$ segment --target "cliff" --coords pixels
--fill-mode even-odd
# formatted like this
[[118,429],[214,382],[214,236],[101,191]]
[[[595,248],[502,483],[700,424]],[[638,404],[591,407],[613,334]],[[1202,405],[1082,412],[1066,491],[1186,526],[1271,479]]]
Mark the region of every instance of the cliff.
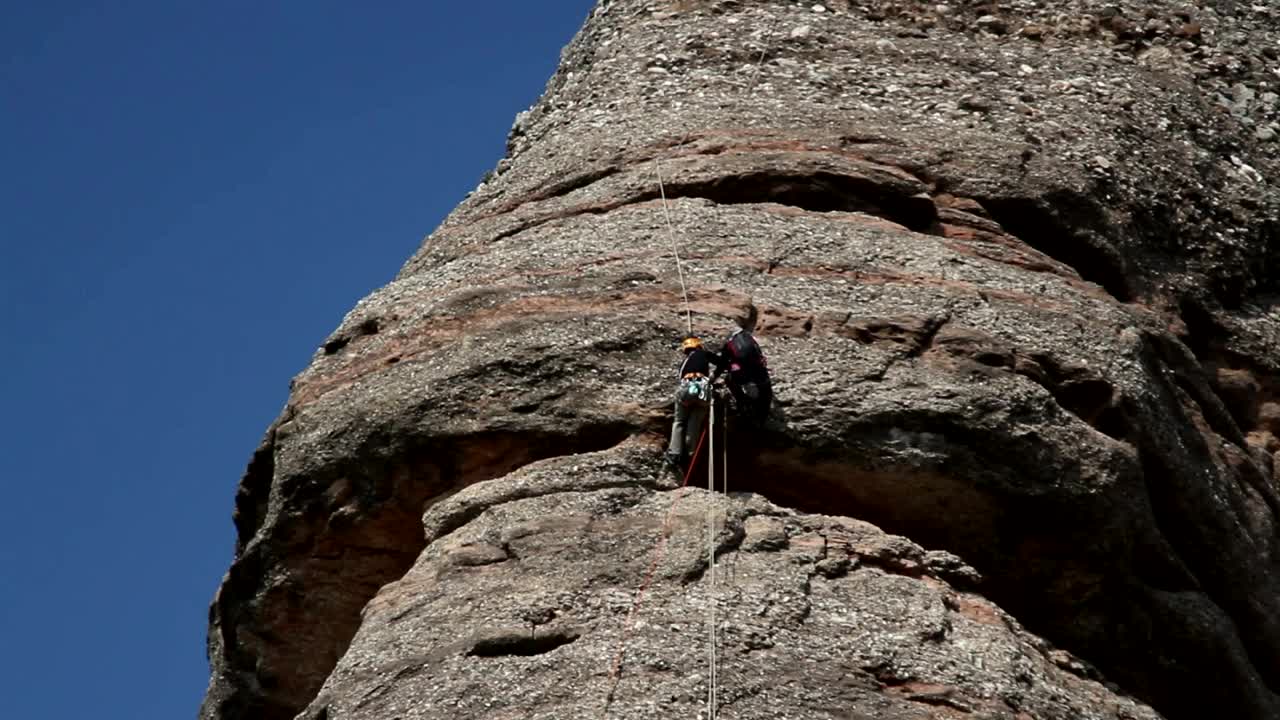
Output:
[[[1277,53],[1280,9],[1225,0],[1094,3],[1084,0],[931,3],[602,0],[568,48],[540,103],[515,120],[506,156],[385,287],[358,303],[292,384],[289,402],[254,454],[235,498],[236,556],[210,609],[211,680],[201,719],[691,717],[707,704],[708,613],[716,613],[718,709],[722,718],[1280,718],[1280,331]],[[727,450],[729,495],[686,487],[659,463],[685,312],[668,231],[681,247],[694,329],[712,339],[738,324],[754,326],[772,367],[778,402],[764,429],[730,421],[716,441]]]

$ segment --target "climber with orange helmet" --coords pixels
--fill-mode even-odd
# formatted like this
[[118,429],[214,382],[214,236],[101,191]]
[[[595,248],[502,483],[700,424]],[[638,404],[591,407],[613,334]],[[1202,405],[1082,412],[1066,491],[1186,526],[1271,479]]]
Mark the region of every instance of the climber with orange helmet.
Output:
[[694,448],[706,417],[709,404],[712,398],[712,383],[714,379],[711,369],[712,364],[717,366],[716,376],[725,365],[720,356],[707,350],[698,337],[691,336],[684,339],[680,348],[685,357],[678,372],[678,385],[674,407],[674,418],[666,458],[672,466],[679,467],[685,462],[687,452]]

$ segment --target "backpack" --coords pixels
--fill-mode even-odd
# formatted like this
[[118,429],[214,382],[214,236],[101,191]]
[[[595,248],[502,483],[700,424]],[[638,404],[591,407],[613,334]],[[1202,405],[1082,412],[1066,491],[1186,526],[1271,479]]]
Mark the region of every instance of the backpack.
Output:
[[753,369],[767,366],[765,358],[761,349],[749,331],[739,330],[732,334],[725,344],[724,353],[730,360],[745,369]]

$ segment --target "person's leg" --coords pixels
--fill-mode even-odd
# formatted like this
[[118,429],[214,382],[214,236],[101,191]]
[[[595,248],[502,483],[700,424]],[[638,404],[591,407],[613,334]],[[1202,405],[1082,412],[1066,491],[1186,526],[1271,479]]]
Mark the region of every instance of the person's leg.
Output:
[[734,400],[734,406],[737,413],[741,415],[745,415],[749,412],[751,405],[751,401],[745,394],[743,387],[744,378],[738,373],[731,373],[726,383]]
[[695,404],[687,407],[687,417],[684,433],[685,451],[691,454],[697,451],[698,442],[708,411],[708,406],[701,404]]
[[758,409],[759,417],[762,423],[768,417],[773,398],[773,393],[771,379],[767,370],[762,369],[756,381],[759,390]]
[[668,455],[678,457],[684,453],[687,422],[688,422],[688,410],[678,397],[674,404],[674,416],[668,448]]
[[756,422],[762,425],[767,421],[772,403],[773,395],[771,387],[767,385],[762,385],[760,389],[759,395],[754,402],[754,407]]

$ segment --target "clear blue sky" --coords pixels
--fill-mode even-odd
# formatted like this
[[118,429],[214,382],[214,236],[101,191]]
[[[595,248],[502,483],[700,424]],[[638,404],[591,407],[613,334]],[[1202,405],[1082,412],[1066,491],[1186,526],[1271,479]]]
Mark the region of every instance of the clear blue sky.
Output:
[[194,717],[207,680],[204,645],[207,605],[234,551],[231,512],[236,483],[260,435],[285,401],[288,382],[356,300],[391,278],[423,238],[501,156],[512,117],[535,100],[594,0],[191,2],[5,2],[0,7],[0,471],[6,493],[0,506],[0,716],[17,720],[86,717],[137,720]]

